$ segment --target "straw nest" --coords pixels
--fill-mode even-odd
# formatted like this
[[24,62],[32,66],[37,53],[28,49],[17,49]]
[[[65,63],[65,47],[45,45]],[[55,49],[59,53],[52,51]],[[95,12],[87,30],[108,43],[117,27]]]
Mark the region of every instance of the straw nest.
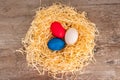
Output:
[[[26,35],[22,42],[23,42],[23,45],[25,48],[24,52],[26,53],[26,57],[28,64],[32,66],[36,69],[37,69],[40,74],[42,75],[45,73],[43,72],[48,72],[50,74],[55,78],[56,78],[56,74],[60,74],[59,73],[63,74],[71,72],[81,71],[82,70],[84,66],[88,65],[91,61],[93,61],[94,54],[93,51],[95,44],[94,40],[95,38],[96,29],[95,24],[89,21],[88,18],[85,17],[85,12],[80,13],[78,12],[72,7],[67,6],[63,5],[58,5],[54,4],[52,6],[40,9],[41,10],[36,11],[36,14]],[[63,49],[59,51],[51,51],[49,48],[48,50],[47,41],[54,37],[53,36],[50,30],[50,26],[53,21],[57,21],[59,22],[63,25],[66,30],[72,27],[77,29],[79,34],[79,36],[77,42],[73,45],[65,45],[67,46]]]

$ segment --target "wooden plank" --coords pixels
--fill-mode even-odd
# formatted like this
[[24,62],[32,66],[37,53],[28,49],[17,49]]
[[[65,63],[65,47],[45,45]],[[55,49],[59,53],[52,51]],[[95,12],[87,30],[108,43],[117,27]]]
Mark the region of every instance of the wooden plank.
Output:
[[23,38],[29,27],[34,15],[35,15],[35,10],[40,6],[50,5],[55,2],[60,2],[67,5],[71,5],[77,9],[79,11],[86,11],[88,14],[88,18],[93,22],[95,22],[100,33],[96,40],[96,47],[95,54],[96,62],[94,65],[93,63],[86,67],[84,71],[85,72],[80,75],[79,74],[78,80],[120,80],[120,0],[70,0],[41,0],[41,4],[39,0],[12,0],[0,0],[0,80],[52,80],[51,78],[45,75],[46,76],[39,76],[37,71],[34,71],[31,67],[27,67],[27,63],[25,59],[25,56],[19,53],[15,52],[15,50],[21,47],[22,47],[21,42],[21,38]]

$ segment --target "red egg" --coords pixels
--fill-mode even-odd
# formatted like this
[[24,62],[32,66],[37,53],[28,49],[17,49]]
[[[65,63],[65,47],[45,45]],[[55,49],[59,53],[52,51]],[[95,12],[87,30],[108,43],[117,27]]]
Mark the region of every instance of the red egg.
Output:
[[60,23],[56,21],[52,23],[50,28],[52,32],[52,34],[56,37],[60,38],[64,38],[65,34],[65,30],[61,24],[62,23]]

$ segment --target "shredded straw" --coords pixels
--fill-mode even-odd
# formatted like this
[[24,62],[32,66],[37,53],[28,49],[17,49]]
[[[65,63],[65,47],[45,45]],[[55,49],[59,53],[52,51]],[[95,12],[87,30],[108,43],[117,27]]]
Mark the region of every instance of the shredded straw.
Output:
[[[27,33],[25,38],[22,41],[25,48],[24,52],[26,53],[26,57],[28,64],[32,66],[42,75],[44,75],[47,71],[52,77],[57,78],[57,74],[63,74],[62,76],[70,72],[72,73],[78,71],[80,71],[87,65],[92,61],[94,61],[94,53],[93,51],[95,44],[94,40],[96,35],[96,31],[97,31],[94,23],[90,22],[85,16],[86,12],[78,13],[73,7],[69,7],[64,5],[59,4],[55,4],[51,6],[46,8],[42,8],[42,9],[37,11],[34,19],[31,24],[30,28]],[[52,51],[48,48],[47,44],[50,39],[54,37],[53,36],[51,33],[50,28],[51,23],[55,21],[56,21],[60,22],[63,25],[66,30],[72,27],[76,29],[78,29],[77,30],[79,34],[78,41],[73,45],[65,45],[67,46],[63,49],[59,51]]]

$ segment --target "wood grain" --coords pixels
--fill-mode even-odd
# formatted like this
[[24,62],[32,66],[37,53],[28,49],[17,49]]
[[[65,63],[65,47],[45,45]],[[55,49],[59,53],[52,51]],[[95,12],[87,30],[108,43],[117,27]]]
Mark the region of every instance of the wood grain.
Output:
[[79,75],[79,76],[78,80],[120,80],[120,0],[41,0],[41,3],[40,0],[0,0],[0,80],[54,80],[49,77],[45,75],[46,76],[42,76],[38,75],[37,71],[36,71],[29,67],[27,67],[27,62],[26,64],[25,56],[19,53],[15,52],[15,50],[20,48],[21,46],[22,48],[21,41],[21,37],[22,39],[25,35],[35,14],[35,10],[39,7],[42,6],[46,6],[50,5],[55,2],[60,2],[67,5],[75,7],[78,11],[85,11],[88,13],[88,17],[91,21],[95,22],[100,33],[100,34],[96,39],[96,43],[95,54],[96,62],[94,65],[93,63],[86,67],[83,74]]

